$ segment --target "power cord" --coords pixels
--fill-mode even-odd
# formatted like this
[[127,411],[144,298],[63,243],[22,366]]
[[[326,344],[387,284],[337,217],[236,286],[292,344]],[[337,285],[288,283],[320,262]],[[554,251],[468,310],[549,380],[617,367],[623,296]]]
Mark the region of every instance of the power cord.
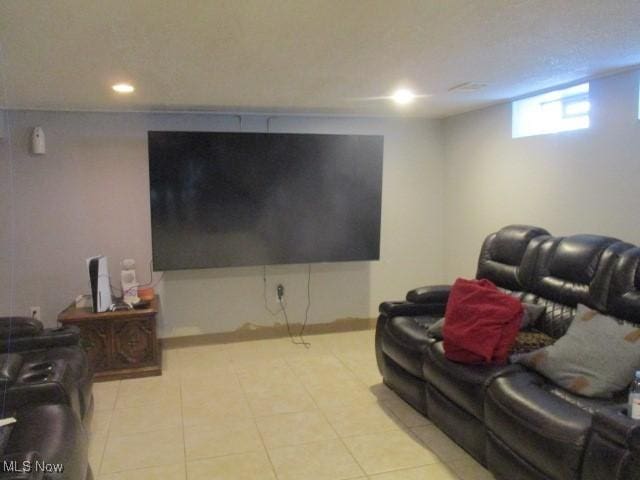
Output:
[[307,305],[305,311],[305,319],[301,328],[299,335],[302,341],[305,341],[304,337],[304,333],[309,317],[309,313],[311,306],[311,295],[310,291],[311,281],[311,264],[308,264],[307,292]]
[[305,341],[302,335],[298,335],[300,338],[300,340],[296,340],[295,336],[293,335],[291,331],[287,313],[286,310],[286,306],[281,296],[278,300],[284,317],[288,335],[292,343],[298,345],[302,345],[306,348],[310,348],[311,344],[309,342]]
[[310,291],[311,266],[309,263],[308,268],[307,291],[307,305],[305,311],[305,318],[299,334],[298,333],[299,341],[295,338],[296,336],[292,333],[286,308],[286,303],[283,298],[285,293],[278,288],[278,300],[279,306],[278,310],[274,311],[269,308],[267,298],[267,283],[266,266],[263,266],[263,297],[265,310],[273,316],[278,316],[281,312],[284,318],[288,336],[293,344],[302,345],[306,348],[310,348],[311,344],[303,338],[304,333],[309,317],[309,311],[311,306]]
[[273,311],[269,308],[267,298],[267,283],[266,266],[263,266],[263,290],[264,308],[273,316],[277,316],[282,310],[282,304],[279,310]]

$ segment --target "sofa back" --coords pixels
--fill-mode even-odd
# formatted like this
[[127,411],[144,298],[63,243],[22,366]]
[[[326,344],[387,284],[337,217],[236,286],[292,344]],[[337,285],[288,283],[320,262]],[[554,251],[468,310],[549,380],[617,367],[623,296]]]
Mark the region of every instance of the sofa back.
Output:
[[[536,303],[546,305],[546,311],[536,327],[551,336],[557,338],[565,334],[574,316],[577,305],[581,303],[600,311],[607,312],[607,303],[611,278],[619,254],[632,246],[613,238],[594,235],[574,235],[567,237],[552,237],[540,243],[538,252],[531,252],[531,258],[526,255],[522,262],[526,264],[521,270],[523,276],[522,280],[525,290],[537,296]],[[530,246],[531,250],[537,248],[535,244]]]
[[[587,234],[559,237],[550,236],[545,230],[535,227],[517,226],[518,236],[511,230],[515,226],[510,226],[486,238],[480,257],[477,278],[488,278],[502,288],[518,292],[523,301],[545,305],[546,311],[535,327],[556,339],[565,334],[574,316],[577,305],[581,303],[605,313],[615,315],[616,311],[626,319],[640,322],[640,249],[614,238]],[[511,263],[508,267],[494,267],[495,260]],[[625,254],[631,250],[636,254]],[[503,241],[495,242],[496,237]]]
[[476,278],[481,279],[488,279],[498,286],[507,289],[517,291],[523,290],[520,282],[518,272],[528,246],[532,239],[542,236],[548,236],[549,232],[539,227],[523,225],[510,225],[488,236],[483,243],[478,263]]
[[607,304],[607,309],[610,314],[617,317],[640,325],[640,248],[636,247],[627,250],[621,253],[615,265],[611,280]]

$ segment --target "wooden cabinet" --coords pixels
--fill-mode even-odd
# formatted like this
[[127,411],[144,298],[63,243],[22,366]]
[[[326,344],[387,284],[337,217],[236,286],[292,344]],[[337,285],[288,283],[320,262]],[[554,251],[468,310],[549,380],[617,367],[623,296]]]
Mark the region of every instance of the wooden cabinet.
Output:
[[159,299],[156,295],[149,308],[125,311],[94,313],[89,309],[78,309],[73,304],[58,315],[58,321],[64,325],[74,325],[80,328],[81,342],[87,353],[95,374],[95,380],[106,380],[161,375],[161,350],[156,331],[156,317],[159,305]]

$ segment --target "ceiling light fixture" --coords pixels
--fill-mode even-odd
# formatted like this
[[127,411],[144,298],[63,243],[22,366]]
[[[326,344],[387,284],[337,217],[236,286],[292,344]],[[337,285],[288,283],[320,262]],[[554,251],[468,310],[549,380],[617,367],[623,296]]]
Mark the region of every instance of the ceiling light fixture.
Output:
[[113,85],[112,88],[115,92],[123,94],[133,93],[135,89],[133,85],[126,83],[119,83]]
[[396,104],[401,105],[406,105],[411,103],[415,100],[416,96],[413,92],[407,89],[402,88],[397,90],[392,94],[391,98]]

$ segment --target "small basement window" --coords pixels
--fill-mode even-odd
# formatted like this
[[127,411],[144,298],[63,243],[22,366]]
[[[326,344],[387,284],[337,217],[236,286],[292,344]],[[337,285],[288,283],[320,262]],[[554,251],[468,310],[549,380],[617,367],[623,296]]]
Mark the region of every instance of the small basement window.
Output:
[[566,89],[556,90],[524,99],[513,101],[512,106],[512,137],[516,138],[590,128],[590,116],[589,83],[583,83]]

